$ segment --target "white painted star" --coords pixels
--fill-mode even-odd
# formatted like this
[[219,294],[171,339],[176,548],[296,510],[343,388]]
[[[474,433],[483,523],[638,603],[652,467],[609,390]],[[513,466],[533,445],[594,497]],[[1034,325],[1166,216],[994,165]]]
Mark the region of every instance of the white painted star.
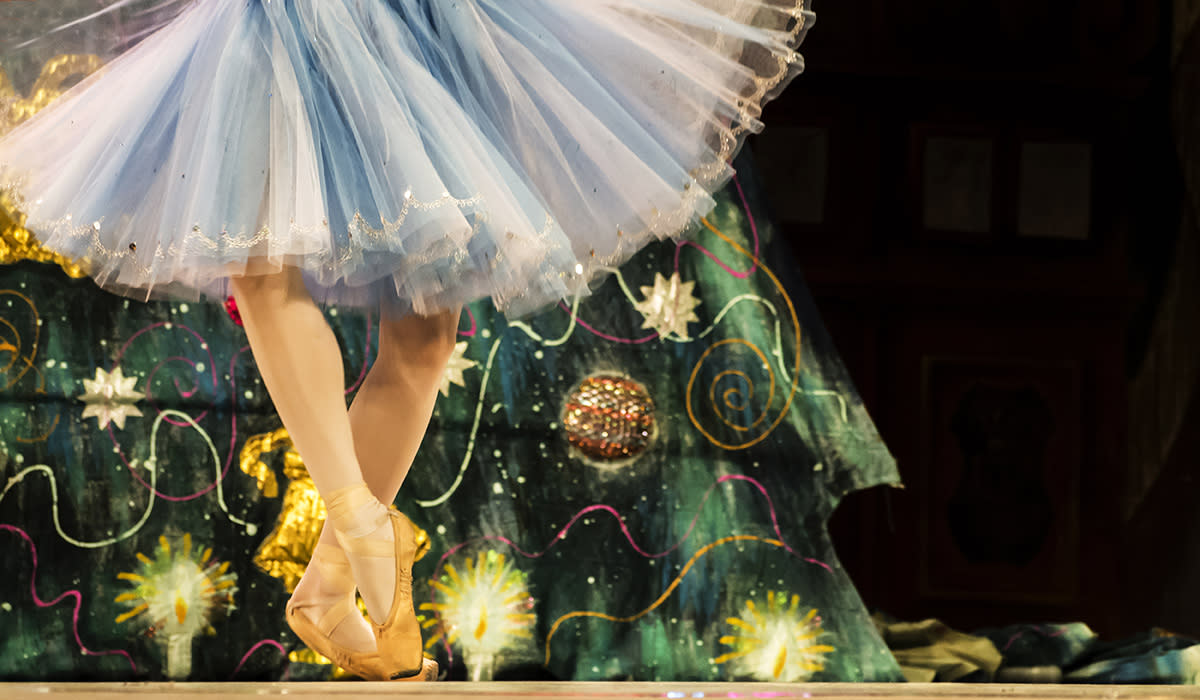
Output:
[[654,287],[644,286],[640,288],[645,300],[634,305],[645,318],[642,328],[654,328],[663,340],[673,334],[684,340],[688,340],[688,323],[699,319],[694,310],[701,303],[693,294],[695,281],[683,283],[678,272],[674,272],[668,280],[660,273],[656,273]]
[[98,368],[94,380],[83,379],[85,393],[78,398],[87,404],[81,416],[85,419],[91,417],[97,418],[98,428],[103,429],[111,422],[119,429],[124,429],[125,421],[127,417],[144,415],[134,404],[144,398],[144,394],[133,389],[137,381],[136,377],[125,378],[119,366],[110,373]]
[[475,362],[464,357],[468,344],[467,340],[456,343],[454,351],[445,369],[440,388],[440,393],[445,396],[449,396],[450,386],[452,384],[462,387],[466,387],[463,372],[478,365]]

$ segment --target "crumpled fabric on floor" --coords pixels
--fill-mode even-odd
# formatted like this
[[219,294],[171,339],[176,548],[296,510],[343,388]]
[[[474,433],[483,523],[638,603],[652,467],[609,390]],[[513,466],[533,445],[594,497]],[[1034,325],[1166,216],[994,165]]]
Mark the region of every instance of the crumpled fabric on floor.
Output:
[[956,681],[967,682],[985,682],[991,680],[1004,659],[991,640],[958,632],[936,619],[913,622],[894,621],[879,613],[872,617],[881,635],[897,660],[907,681],[912,682]]
[[1200,640],[1157,629],[1122,640],[1104,641],[1084,623],[1048,624],[1024,624],[978,630],[971,634],[959,632],[934,619],[917,622],[899,622],[877,612],[873,619],[909,682],[959,681],[967,682],[1114,684],[1200,684]]

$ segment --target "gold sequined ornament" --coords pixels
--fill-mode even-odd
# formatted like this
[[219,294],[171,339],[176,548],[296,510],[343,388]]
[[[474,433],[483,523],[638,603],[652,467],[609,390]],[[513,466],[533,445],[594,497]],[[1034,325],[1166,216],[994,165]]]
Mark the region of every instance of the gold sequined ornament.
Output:
[[[253,436],[247,440],[240,453],[239,464],[242,471],[256,480],[258,487],[265,497],[274,498],[280,494],[275,470],[263,459],[266,454],[283,450],[283,474],[288,481],[278,519],[274,528],[261,543],[254,557],[255,564],[266,573],[282,580],[286,592],[292,593],[306,569],[319,538],[327,513],[325,506],[299,454],[295,449],[286,429],[281,428],[273,432]],[[289,653],[289,661],[317,665],[333,665],[330,661],[309,648]],[[431,547],[427,531],[415,526],[417,542],[417,561],[428,553]],[[336,679],[354,677],[341,669],[336,669],[332,675]],[[359,608],[364,609],[360,599]]]
[[[103,65],[99,57],[92,55],[62,55],[48,61],[44,66],[28,97],[21,96],[16,90],[4,70],[0,66],[0,137],[42,110],[60,96],[76,78],[81,78],[98,70]],[[58,265],[69,277],[80,278],[88,275],[82,265],[45,249],[31,232],[25,228],[26,217],[19,209],[16,197],[0,183],[0,264],[14,264],[24,260]]]
[[657,432],[654,403],[645,387],[630,378],[614,375],[597,375],[584,380],[569,396],[563,409],[562,424],[568,441],[577,453],[593,462],[596,466],[613,467],[624,466],[641,456],[653,441]]

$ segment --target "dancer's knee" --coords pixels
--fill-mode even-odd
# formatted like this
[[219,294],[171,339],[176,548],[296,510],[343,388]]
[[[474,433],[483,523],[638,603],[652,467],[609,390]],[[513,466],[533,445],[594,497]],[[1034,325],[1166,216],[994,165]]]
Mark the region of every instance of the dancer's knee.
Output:
[[431,368],[440,371],[444,368],[455,347],[460,311],[453,311],[424,316],[411,315],[398,318],[384,316],[380,328],[379,360],[384,366]]
[[297,294],[297,285],[303,290],[303,281],[295,268],[286,268],[278,272],[234,277],[230,277],[230,288],[240,308],[245,308],[263,305],[277,305]]

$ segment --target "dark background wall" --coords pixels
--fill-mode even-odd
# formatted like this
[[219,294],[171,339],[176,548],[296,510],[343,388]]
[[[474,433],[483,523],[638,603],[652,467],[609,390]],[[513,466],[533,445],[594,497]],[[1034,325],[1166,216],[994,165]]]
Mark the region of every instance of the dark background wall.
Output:
[[832,522],[839,551],[868,605],[907,619],[938,617],[962,628],[1026,621],[1083,620],[1108,637],[1157,626],[1200,635],[1200,608],[1187,592],[1200,582],[1200,497],[1187,489],[1200,447],[1179,442],[1200,422],[1200,409],[1188,416],[1199,348],[1189,270],[1196,269],[1173,122],[1174,76],[1190,10],[1155,0],[913,0],[844,0],[817,4],[818,21],[804,48],[809,70],[764,115],[769,129],[752,143],[776,212],[840,351],[901,467],[906,489],[868,492],[848,500]]

